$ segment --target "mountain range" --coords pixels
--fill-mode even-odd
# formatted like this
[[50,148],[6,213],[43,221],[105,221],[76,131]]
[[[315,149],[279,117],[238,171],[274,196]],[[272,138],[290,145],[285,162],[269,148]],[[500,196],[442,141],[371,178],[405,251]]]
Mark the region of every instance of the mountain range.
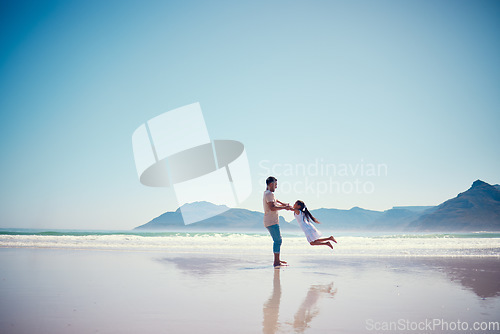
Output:
[[[383,211],[368,210],[357,207],[347,210],[321,208],[310,211],[321,223],[318,228],[324,231],[436,231],[447,232],[500,231],[500,185],[492,185],[477,179],[469,189],[448,200],[437,206],[402,206]],[[184,205],[183,210],[199,210],[205,212],[225,212],[193,224],[185,225],[182,219],[180,208],[173,212],[167,212],[134,229],[139,230],[174,231],[263,231],[263,213],[244,209],[231,209],[206,202],[197,202]],[[295,221],[287,222],[280,215],[280,225],[282,230],[286,232],[301,231]]]
[[500,185],[491,185],[483,181],[477,180],[472,184],[471,188],[454,198],[444,202],[431,211],[424,213],[409,225],[409,229],[414,228],[421,231],[450,230],[467,231],[500,231]]
[[[222,213],[201,221],[187,225],[184,224],[180,207],[174,212],[166,212],[143,225],[136,227],[135,230],[178,231],[208,231],[212,232],[227,231],[242,231],[249,232],[264,229],[263,222],[263,218],[264,214],[260,212],[236,208],[228,209],[227,207],[217,205],[207,202],[197,202],[193,203],[185,204],[189,210],[205,210],[211,212],[220,212],[221,209],[228,210]],[[298,231],[299,227],[286,222],[284,218],[280,216],[279,219],[280,226],[283,231]],[[183,210],[187,209],[183,205]]]

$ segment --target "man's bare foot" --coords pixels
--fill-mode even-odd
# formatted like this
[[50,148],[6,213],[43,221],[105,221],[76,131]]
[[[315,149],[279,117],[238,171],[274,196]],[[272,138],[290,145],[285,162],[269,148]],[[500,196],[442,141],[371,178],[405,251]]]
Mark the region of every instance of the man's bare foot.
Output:
[[336,243],[337,243],[337,242],[333,236],[330,236],[329,239]]
[[275,262],[273,265],[275,266],[273,267],[288,266],[287,262],[285,261],[279,261],[279,263]]
[[333,249],[333,245],[329,242],[326,242],[327,246],[328,246],[332,249]]

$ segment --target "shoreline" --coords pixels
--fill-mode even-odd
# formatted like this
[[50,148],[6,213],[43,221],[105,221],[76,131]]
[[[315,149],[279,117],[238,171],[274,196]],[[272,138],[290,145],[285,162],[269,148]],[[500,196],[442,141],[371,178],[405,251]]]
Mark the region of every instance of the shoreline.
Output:
[[[302,253],[292,252],[287,253],[292,256],[306,256],[311,255],[328,258],[335,257],[341,259],[360,259],[364,258],[381,259],[431,259],[496,259],[500,260],[500,254],[487,254],[483,255],[467,254],[456,254],[450,255],[434,254],[436,255],[428,254],[421,255],[417,254],[363,254],[359,253],[349,254],[336,254],[334,250],[327,254],[315,254],[304,252]],[[158,249],[146,249],[140,248],[136,249],[130,248],[116,248],[74,247],[60,246],[62,247],[20,246],[4,246],[0,245],[0,250],[17,249],[46,250],[53,250],[105,252],[145,253],[152,253],[198,255],[207,254],[206,250],[192,251],[184,250],[186,251],[178,250],[173,251]],[[208,253],[211,255],[226,255],[226,251],[221,250]],[[249,252],[233,252],[242,256],[247,255],[256,254]],[[266,253],[259,253],[260,256],[266,256]],[[282,254],[287,254],[286,251],[282,251]]]
[[[206,253],[221,254],[229,252],[241,254],[253,254],[268,255],[272,246],[272,240],[268,234],[215,233],[205,233],[179,234],[175,233],[164,235],[110,234],[77,234],[73,235],[33,234],[22,234],[18,235],[6,234],[0,235],[0,248],[64,249],[132,251],[179,253]],[[320,256],[381,257],[438,257],[457,258],[461,257],[474,258],[500,258],[500,238],[482,234],[477,236],[468,234],[462,237],[451,237],[444,235],[407,235],[335,236],[339,243],[334,245],[333,251],[323,246],[310,246],[303,235],[288,235],[284,234],[282,250],[283,254]]]

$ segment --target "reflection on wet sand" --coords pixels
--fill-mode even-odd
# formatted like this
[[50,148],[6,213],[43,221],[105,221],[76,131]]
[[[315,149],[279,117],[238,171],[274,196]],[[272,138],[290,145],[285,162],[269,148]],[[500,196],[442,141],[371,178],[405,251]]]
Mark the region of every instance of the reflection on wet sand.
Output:
[[281,296],[280,270],[281,269],[277,268],[274,271],[273,286],[273,290],[271,295],[267,301],[264,305],[263,314],[264,312],[263,329],[263,333],[277,333],[279,326],[278,317],[279,319],[279,311]]
[[[333,281],[329,284],[321,285],[311,285],[303,301],[295,314],[293,323],[287,321],[287,324],[291,324],[297,333],[302,333],[308,328],[310,323],[319,313],[319,309],[317,305],[320,299],[324,296],[334,297],[338,290],[333,288]],[[273,333],[277,333],[281,326],[279,319],[279,311],[282,292],[280,278],[280,268],[274,269],[273,288],[270,298],[264,303],[263,310],[263,334]]]
[[462,259],[435,259],[426,261],[426,265],[435,268],[444,273],[451,281],[459,283],[465,288],[474,292],[479,297],[485,299],[500,296],[500,261],[496,258],[472,259]]
[[303,333],[309,326],[309,324],[313,318],[319,314],[319,308],[317,308],[317,304],[321,297],[326,296],[333,297],[337,293],[337,289],[333,289],[333,282],[325,285],[312,285],[309,290],[304,300],[300,306],[296,314],[295,314],[293,326],[296,332]]
[[178,269],[187,274],[197,277],[203,277],[208,276],[219,273],[219,274],[224,273],[231,269],[236,265],[240,263],[239,259],[225,258],[197,257],[189,257],[182,257],[166,258],[156,259],[161,263],[172,263],[176,265]]
[[[388,268],[423,268],[427,270],[440,272],[446,276],[448,280],[461,285],[464,288],[471,291],[479,297],[484,299],[500,297],[500,259],[496,257],[484,258],[469,258],[465,257],[461,258],[439,257],[434,258],[430,257],[416,258],[398,258],[379,258],[374,261],[366,262],[361,259],[349,259],[348,261],[336,259],[332,259],[330,265],[334,266],[338,268],[344,266],[351,268],[356,267],[360,270],[365,270],[375,263],[379,263],[384,265]],[[308,264],[318,263],[325,264],[324,258],[318,261],[312,260],[308,260]]]

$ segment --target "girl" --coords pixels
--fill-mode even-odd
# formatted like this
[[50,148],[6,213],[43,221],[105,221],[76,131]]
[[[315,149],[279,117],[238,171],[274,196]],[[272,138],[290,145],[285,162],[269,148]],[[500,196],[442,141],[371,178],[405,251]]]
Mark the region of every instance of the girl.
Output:
[[325,245],[333,249],[332,245],[329,241],[337,242],[333,236],[326,238],[321,238],[321,233],[313,226],[312,222],[319,224],[321,223],[315,218],[312,215],[308,210],[303,201],[297,200],[294,205],[293,208],[295,218],[304,232],[306,237],[308,241],[311,245]]

